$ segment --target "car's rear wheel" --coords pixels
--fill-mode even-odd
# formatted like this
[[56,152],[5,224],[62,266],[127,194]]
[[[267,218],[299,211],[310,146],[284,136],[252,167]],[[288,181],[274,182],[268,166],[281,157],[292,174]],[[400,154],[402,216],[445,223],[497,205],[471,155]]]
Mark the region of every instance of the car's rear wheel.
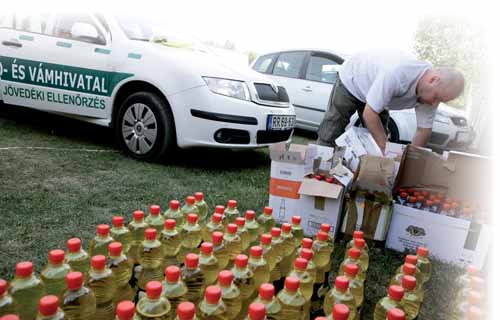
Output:
[[138,92],[127,97],[119,108],[115,122],[115,135],[120,146],[127,154],[135,158],[145,160],[156,160],[164,156],[170,150],[175,147],[175,128],[172,114],[170,108],[164,99],[156,94],[149,92]]

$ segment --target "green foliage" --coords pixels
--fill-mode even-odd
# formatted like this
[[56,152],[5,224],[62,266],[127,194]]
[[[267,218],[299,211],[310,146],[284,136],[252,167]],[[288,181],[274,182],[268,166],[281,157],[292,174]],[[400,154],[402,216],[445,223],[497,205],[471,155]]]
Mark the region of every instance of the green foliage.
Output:
[[256,59],[259,54],[257,52],[251,51],[249,52],[247,52],[248,58],[248,63],[249,65]]

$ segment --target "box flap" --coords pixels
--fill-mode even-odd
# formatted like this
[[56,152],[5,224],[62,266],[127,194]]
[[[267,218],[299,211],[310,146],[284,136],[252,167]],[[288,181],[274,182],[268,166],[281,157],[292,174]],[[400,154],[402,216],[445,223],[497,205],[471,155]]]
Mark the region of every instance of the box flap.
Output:
[[389,197],[391,197],[392,191],[392,187],[394,176],[394,160],[392,159],[375,156],[365,155],[361,157],[359,168],[354,183],[354,188],[361,190],[366,190],[370,192],[380,192],[385,194]]
[[336,184],[329,183],[324,181],[319,181],[315,179],[305,178],[302,183],[298,193],[302,195],[323,197],[328,198],[337,199],[342,193],[343,187]]
[[308,148],[306,145],[292,144],[287,148],[286,143],[279,143],[269,146],[270,157],[273,161],[294,163],[298,164],[305,163],[306,159],[306,155]]
[[396,161],[400,161],[406,147],[406,146],[407,145],[388,142],[386,144],[386,148],[384,157],[389,158],[395,159]]

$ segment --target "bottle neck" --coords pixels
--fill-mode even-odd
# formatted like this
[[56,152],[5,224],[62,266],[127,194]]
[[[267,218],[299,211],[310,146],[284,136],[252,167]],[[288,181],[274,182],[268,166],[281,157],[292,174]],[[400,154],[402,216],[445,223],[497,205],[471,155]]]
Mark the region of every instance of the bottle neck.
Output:
[[91,268],[94,273],[96,273],[100,274],[105,273],[106,269],[107,268],[100,269],[96,269],[92,267],[93,268]]

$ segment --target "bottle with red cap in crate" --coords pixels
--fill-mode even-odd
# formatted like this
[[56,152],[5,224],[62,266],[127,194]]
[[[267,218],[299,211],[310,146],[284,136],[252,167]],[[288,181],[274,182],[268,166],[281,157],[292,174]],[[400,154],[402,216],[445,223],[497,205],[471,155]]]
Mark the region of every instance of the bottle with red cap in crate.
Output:
[[217,259],[213,253],[213,247],[212,243],[208,242],[202,242],[200,250],[199,262],[199,266],[202,271],[204,278],[204,285],[207,286],[215,283],[219,271],[219,267]]
[[364,282],[366,278],[366,269],[364,269],[364,266],[360,259],[361,255],[361,251],[357,248],[350,248],[348,252],[348,258],[344,259],[339,268],[339,274],[342,274],[344,270],[346,264],[350,264],[350,263],[358,265],[359,269],[358,274],[359,279],[360,279]]
[[295,248],[297,248],[302,245],[302,240],[304,237],[304,231],[302,227],[301,226],[301,217],[299,216],[292,216],[291,223],[291,230],[294,240],[294,244]]
[[70,265],[72,271],[80,271],[84,276],[84,278],[86,281],[90,267],[90,257],[88,253],[82,248],[81,244],[81,240],[78,238],[72,238],[67,240],[66,244],[67,248],[67,251],[65,255],[65,262]]
[[196,306],[191,302],[184,302],[180,304],[179,305],[177,309],[175,320],[198,320],[197,316],[196,315]]
[[230,223],[234,223],[236,222],[236,218],[240,216],[239,209],[238,211],[237,205],[237,201],[235,200],[228,200],[227,205],[224,211],[223,216],[223,223],[226,225]]
[[8,283],[5,279],[0,279],[0,316],[17,313],[17,305],[13,298],[12,297],[7,291],[8,287]]
[[198,309],[197,315],[200,320],[225,320],[226,307],[221,298],[222,294],[220,287],[214,285],[210,285],[205,290],[205,294],[204,298],[200,303]]
[[417,266],[418,268],[421,272],[423,284],[424,284],[430,279],[432,271],[432,268],[431,263],[428,257],[429,253],[429,250],[425,247],[418,247],[417,250],[417,258],[418,256]]
[[406,314],[406,319],[413,320],[417,318],[419,313],[421,304],[423,300],[423,296],[417,291],[417,282],[415,277],[409,275],[405,275],[402,279],[402,286],[405,292],[403,297],[401,301],[403,308]]
[[96,312],[96,298],[94,292],[87,287],[84,286],[84,278],[82,273],[77,271],[78,272],[70,272],[66,277],[67,288],[64,294],[61,302],[61,306],[65,314],[65,318],[68,320],[93,320]]
[[97,255],[92,257],[91,264],[91,268],[89,272],[88,286],[94,293],[96,300],[96,310],[95,319],[100,320],[106,320],[113,319],[115,306],[113,302],[113,299],[116,292],[116,282],[111,270],[107,266],[107,261],[105,255]]
[[362,280],[358,276],[359,269],[358,265],[354,264],[346,264],[344,267],[344,271],[343,275],[349,280],[349,288],[355,300],[357,309],[359,314],[362,305],[364,301],[364,284]]
[[163,290],[161,295],[167,298],[171,305],[171,318],[174,318],[178,305],[183,302],[188,300],[186,296],[188,291],[186,284],[182,281],[181,276],[181,269],[177,266],[173,265],[169,266],[165,269],[165,279],[162,283]]
[[248,305],[252,298],[255,290],[256,290],[254,274],[250,269],[248,265],[248,258],[245,254],[241,254],[236,257],[234,266],[231,270],[234,276],[234,282],[240,291],[240,295],[242,303],[242,309],[238,318],[244,317],[247,313]]
[[269,283],[263,283],[259,288],[259,292],[258,296],[254,301],[254,303],[261,303],[265,306],[267,319],[278,319],[281,312],[281,305],[278,300],[275,296],[275,289],[273,285]]
[[145,218],[145,222],[147,223],[149,228],[153,228],[157,230],[157,236],[159,236],[164,228],[164,224],[165,220],[163,216],[161,214],[161,209],[159,205],[151,205],[149,209],[149,215]]
[[294,264],[294,268],[289,272],[288,277],[297,277],[300,281],[300,288],[307,302],[309,302],[312,296],[313,292],[314,279],[311,275],[307,270],[308,260],[304,258],[296,258]]
[[405,205],[408,200],[409,195],[408,194],[406,191],[400,191],[396,198],[396,202],[401,205]]
[[317,269],[316,279],[315,283],[323,283],[325,280],[325,274],[330,268],[331,255],[332,251],[332,246],[328,242],[328,234],[320,230],[317,234],[316,238],[313,243],[312,249],[314,254],[313,259]]
[[137,319],[135,316],[135,306],[133,302],[131,301],[126,300],[121,302],[117,305],[116,312],[116,316],[115,320],[133,320]]
[[42,281],[35,275],[33,265],[31,262],[21,262],[16,265],[15,278],[10,284],[10,293],[17,304],[18,308],[18,313],[21,319],[34,319],[37,314],[37,304],[39,300],[45,293],[45,287]]
[[295,244],[295,240],[291,231],[292,227],[290,223],[283,223],[281,227],[281,237],[283,240],[282,246],[283,256],[282,260],[280,263],[280,272],[282,276],[286,276],[290,271],[293,267],[295,259],[295,252],[296,248]]
[[412,208],[416,208],[417,204],[417,197],[415,196],[410,196],[409,195],[408,200],[405,204],[405,206],[407,206]]
[[356,301],[349,288],[349,279],[344,276],[338,276],[335,280],[335,285],[326,295],[324,301],[323,310],[326,316],[332,313],[335,304],[343,304],[347,306],[350,311],[348,319],[352,320],[356,318],[357,312]]
[[239,288],[233,283],[234,276],[232,272],[228,270],[224,270],[218,273],[218,281],[217,285],[221,288],[222,296],[221,294],[222,300],[226,306],[225,318],[229,320],[236,319],[240,312],[242,307],[242,303]]
[[147,223],[144,220],[144,212],[140,210],[133,211],[133,219],[128,226],[131,236],[130,248],[128,254],[129,258],[133,264],[139,263],[139,259],[141,254],[142,248],[142,243],[145,237],[145,231],[148,227]]
[[410,276],[415,277],[416,281],[415,290],[414,290],[421,300],[423,301],[424,296],[423,298],[424,293],[422,283],[419,283],[416,277],[416,275],[417,267],[414,265],[410,263],[405,263],[402,268],[401,272],[396,274],[390,281],[390,285],[396,285],[403,286],[403,284],[402,284],[404,276]]
[[263,212],[258,216],[257,221],[259,223],[260,229],[259,234],[268,233],[270,233],[271,229],[275,226],[276,222],[273,216],[273,210],[271,207],[267,206],[263,208]]
[[241,239],[242,251],[243,252],[247,253],[250,245],[250,235],[248,230],[246,227],[246,219],[242,217],[238,217],[235,219],[235,223],[238,227],[237,232]]
[[115,304],[121,301],[126,300],[133,300],[136,292],[132,288],[129,283],[132,277],[132,271],[133,266],[128,258],[124,253],[122,244],[119,242],[112,242],[108,248],[108,265],[112,272],[114,277],[116,286],[117,288],[116,293],[113,298],[113,301]]
[[202,227],[202,240],[207,242],[211,241],[212,233],[216,231],[224,232],[224,226],[222,222],[222,215],[224,210],[224,206],[216,206],[215,213],[213,213],[209,221],[206,225]]
[[166,298],[162,296],[162,286],[161,282],[157,281],[149,281],[146,286],[146,295],[139,300],[136,306],[136,314],[138,319],[151,319],[166,320],[170,319],[170,314],[171,306],[169,302]]
[[255,218],[255,211],[251,210],[247,210],[245,213],[245,226],[247,229],[249,233],[250,237],[250,246],[257,245],[258,245],[259,239],[259,225]]
[[109,225],[105,224],[100,224],[97,228],[97,234],[91,241],[89,247],[89,253],[91,257],[97,255],[102,255],[106,256],[109,244],[114,241],[110,234],[110,229]]
[[226,268],[229,262],[229,257],[224,241],[223,242],[224,235],[221,231],[216,231],[212,233],[212,237],[213,253],[216,258],[217,258],[218,262],[218,270],[222,270]]
[[181,234],[181,246],[178,255],[178,262],[183,263],[185,255],[189,253],[199,253],[199,246],[202,240],[201,231],[201,227],[198,222],[198,215],[194,213],[190,213],[187,215],[187,219],[182,229]]
[[141,269],[138,281],[138,287],[144,290],[148,282],[154,280],[161,281],[163,277],[163,271],[162,267],[163,263],[163,252],[161,242],[157,239],[156,235],[157,231],[153,228],[147,228],[145,231],[145,238],[142,244],[142,248],[140,257],[139,261],[141,265]]
[[204,284],[204,279],[203,274],[199,266],[199,255],[191,253],[186,255],[185,259],[185,263],[181,270],[181,276],[188,289],[186,296],[187,301],[190,301],[196,304],[201,300],[203,294]]
[[249,320],[264,320],[268,319],[266,316],[266,307],[264,304],[260,303],[256,302],[258,303],[254,303],[250,304],[248,311],[248,316],[244,319]]
[[123,252],[126,256],[127,255],[130,247],[131,236],[130,231],[124,224],[124,217],[122,216],[114,216],[112,219],[112,226],[110,230],[110,234],[113,239],[117,242],[119,242],[122,244]]
[[195,204],[196,200],[194,196],[187,196],[185,200],[185,204],[184,205],[181,209],[182,214],[184,215],[185,219],[187,219],[188,214],[194,214],[198,215],[199,213],[198,207]]
[[71,270],[70,266],[64,262],[65,254],[63,250],[57,249],[49,251],[48,259],[48,263],[44,270],[43,269],[40,275],[42,280],[45,286],[46,294],[49,295],[54,295],[61,299],[66,288],[66,276]]
[[273,258],[274,266],[270,272],[270,280],[273,282],[279,280],[282,276],[280,268],[280,265],[284,257],[284,248],[283,239],[281,236],[281,229],[274,226],[271,230],[271,234],[272,238],[271,243],[272,251],[271,255]]
[[176,220],[172,219],[166,219],[164,225],[164,227],[161,233],[160,238],[163,259],[162,268],[164,268],[167,266],[174,265],[178,264],[177,256],[180,250],[181,244],[181,236],[179,232],[176,227]]
[[299,289],[300,285],[300,280],[295,277],[286,277],[285,281],[285,285],[283,289],[277,294],[277,299],[281,305],[281,311],[277,317],[277,319],[303,319],[310,310],[306,310],[306,300],[303,294]]
[[[264,257],[263,253],[263,249],[259,246],[252,246],[250,249],[250,253],[249,260],[248,264],[250,269],[254,274],[255,284],[256,288],[259,288],[261,284],[269,282],[270,278],[270,271],[268,263]],[[258,294],[255,290],[254,297]]]
[[240,237],[237,233],[237,225],[233,223],[229,223],[226,228],[226,232],[223,237],[225,247],[228,257],[228,263],[227,268],[231,268],[234,264],[237,255],[239,255],[242,251],[242,242]]
[[163,215],[165,220],[170,219],[172,219],[176,221],[176,227],[179,232],[181,231],[183,226],[185,222],[185,217],[181,210],[180,209],[180,202],[177,200],[171,200],[169,203],[169,207],[165,213]]
[[205,200],[204,199],[204,194],[201,192],[197,192],[194,194],[195,200],[195,205],[198,209],[199,222],[201,225],[205,225],[207,217],[208,211],[208,206]]
[[39,300],[38,309],[38,314],[35,320],[64,320],[65,318],[64,312],[59,308],[60,300],[57,296],[53,295],[46,295]]
[[[353,247],[351,248],[356,248],[361,251],[360,260],[361,262],[364,270],[367,270],[369,266],[369,256],[367,248],[368,248],[366,241],[362,238],[353,238]],[[349,252],[349,248],[345,253],[344,259],[348,258]]]
[[404,295],[404,290],[401,286],[393,285],[389,287],[388,295],[379,300],[376,305],[373,316],[373,320],[386,320],[390,309],[396,308],[404,310],[404,308],[401,301]]
[[[354,247],[354,240],[357,239],[364,239],[364,232],[359,230],[357,230],[353,232],[353,239],[352,239],[347,243],[346,248],[346,256],[349,249]],[[367,253],[369,252],[369,248],[365,240],[365,246],[364,251],[365,249]]]

